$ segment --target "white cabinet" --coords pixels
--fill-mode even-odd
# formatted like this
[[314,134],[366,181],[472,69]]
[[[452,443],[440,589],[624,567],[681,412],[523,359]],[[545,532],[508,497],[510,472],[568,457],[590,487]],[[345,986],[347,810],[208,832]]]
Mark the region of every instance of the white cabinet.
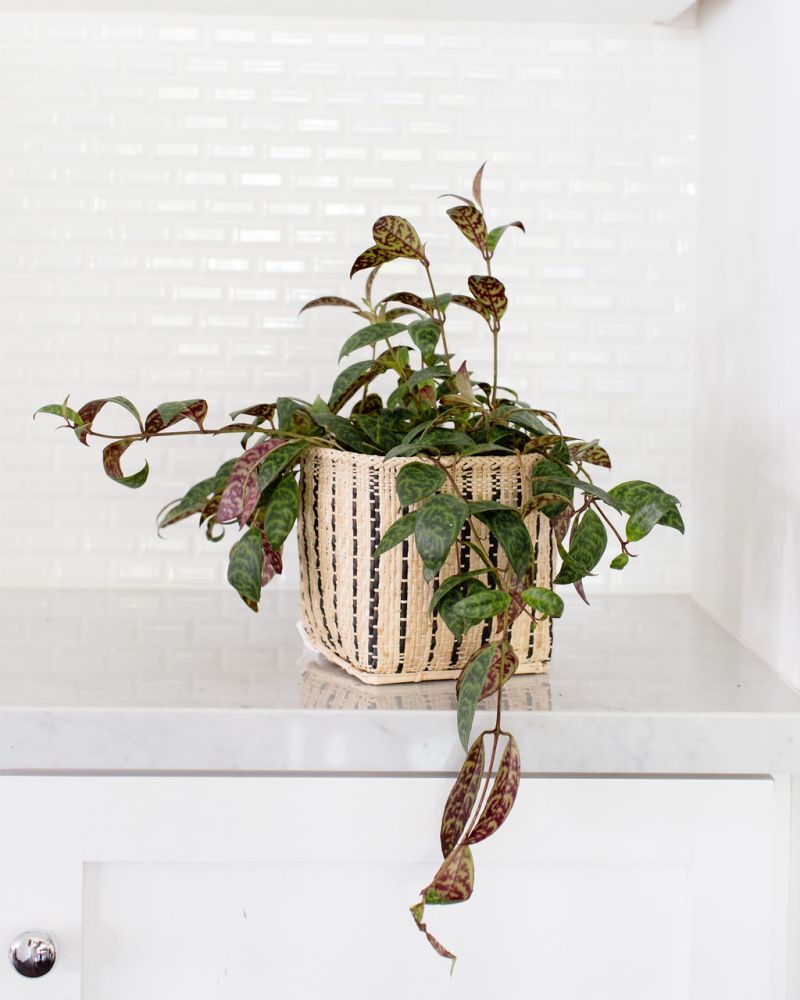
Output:
[[565,1000],[772,1000],[780,987],[776,894],[786,789],[771,779],[525,778],[510,821],[496,837],[476,848],[476,890],[465,906],[428,909],[431,929],[460,955],[453,978],[416,930],[407,909],[435,870],[438,820],[451,780],[434,777],[22,777],[0,777],[0,940],[4,948],[21,929],[48,930],[58,942],[59,958],[53,971],[39,980],[25,980],[6,963],[0,964],[0,996],[5,1000],[248,1000],[255,997],[398,1000],[420,995]]

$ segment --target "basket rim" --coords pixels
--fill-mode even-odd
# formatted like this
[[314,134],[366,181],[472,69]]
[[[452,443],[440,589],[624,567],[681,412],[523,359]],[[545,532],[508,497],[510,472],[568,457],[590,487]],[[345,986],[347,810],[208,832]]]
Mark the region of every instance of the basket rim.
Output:
[[[346,465],[373,468],[387,467],[392,468],[400,467],[421,460],[420,456],[400,456],[391,458],[381,455],[374,455],[323,447],[318,445],[312,445],[303,451],[301,458],[302,463],[315,459],[321,459],[324,455],[325,460]],[[485,466],[504,467],[519,466],[520,461],[534,463],[542,458],[537,452],[529,454],[499,455],[447,455],[441,456],[444,462],[466,466],[480,467]]]

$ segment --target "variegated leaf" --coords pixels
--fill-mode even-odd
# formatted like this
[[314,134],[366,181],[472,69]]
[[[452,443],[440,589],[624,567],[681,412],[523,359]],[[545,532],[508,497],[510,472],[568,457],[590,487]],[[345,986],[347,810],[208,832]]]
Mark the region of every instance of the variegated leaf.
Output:
[[477,207],[466,205],[459,205],[447,210],[447,214],[461,232],[482,254],[486,254],[487,240],[487,231],[485,221],[482,213]]
[[414,293],[400,291],[384,297],[378,305],[384,305],[390,302],[398,302],[430,314],[432,310],[422,297]]
[[282,478],[269,496],[264,514],[263,525],[265,535],[267,540],[273,547],[278,548],[282,545],[292,528],[297,518],[299,499],[298,485],[294,473],[289,473]]
[[499,279],[486,275],[473,275],[468,278],[468,287],[474,298],[484,309],[488,311],[498,325],[508,306],[508,301],[506,296],[505,287]]
[[466,843],[475,844],[493,834],[503,823],[510,812],[515,800],[519,787],[521,775],[521,763],[518,745],[513,736],[509,736],[491,791],[479,819],[466,839]]
[[445,859],[431,882],[422,892],[424,903],[432,905],[443,905],[462,902],[470,898],[474,884],[474,863],[469,846],[462,845],[451,852]]
[[440,840],[443,856],[447,857],[453,850],[458,842],[466,826],[476,801],[485,762],[482,734],[472,745],[447,800],[443,813],[440,834]]
[[457,727],[461,743],[465,752],[470,744],[470,735],[476,709],[486,682],[497,644],[492,642],[476,652],[464,668],[459,679],[457,715]]
[[41,407],[36,410],[33,415],[34,419],[38,413],[43,413],[61,416],[67,423],[67,427],[71,422],[76,428],[82,425],[83,421],[78,412],[70,408],[66,402],[59,404],[49,404]]
[[261,579],[262,587],[267,585],[275,576],[282,573],[283,567],[281,548],[273,548],[262,532],[263,555],[262,574]]
[[294,466],[302,453],[308,446],[308,442],[303,440],[288,441],[282,441],[280,447],[272,451],[261,463],[258,470],[258,487],[260,493],[279,480],[285,471]]
[[410,907],[410,911],[419,930],[425,934],[427,940],[437,954],[451,961],[451,975],[456,960],[456,956],[446,948],[428,931],[427,926],[423,919],[425,906],[424,902],[420,901]]
[[184,419],[190,419],[202,430],[208,407],[207,402],[201,399],[194,399],[190,400],[174,401],[161,403],[149,413],[145,421],[145,433],[154,434]]
[[602,556],[607,544],[607,533],[603,523],[594,510],[590,509],[584,513],[571,535],[569,553],[561,552],[563,563],[553,582],[560,585],[575,582],[593,571]]
[[356,259],[352,266],[350,274],[351,279],[358,272],[367,268],[373,268],[389,261],[396,259],[399,255],[382,247],[372,246],[360,254]]
[[493,229],[488,233],[487,240],[487,248],[489,256],[493,256],[499,241],[506,230],[512,227],[518,228],[525,233],[525,227],[521,221],[514,221],[514,222],[497,227]]
[[137,472],[126,476],[121,469],[121,457],[127,449],[134,442],[130,439],[125,439],[113,442],[105,447],[103,451],[103,464],[106,474],[116,482],[130,488],[139,488],[146,482],[149,472],[149,466],[146,461],[143,467]]
[[459,294],[452,295],[452,302],[463,307],[468,308],[481,316],[488,321],[491,315],[491,311],[476,300],[471,297]]
[[428,263],[421,240],[413,226],[408,220],[400,216],[386,215],[377,219],[373,225],[373,238],[377,246],[392,253],[396,256],[415,259]]
[[574,581],[573,586],[575,590],[583,602],[589,607],[590,603],[586,595],[582,580]]
[[255,470],[261,461],[276,448],[287,443],[285,438],[271,438],[255,445],[244,452],[236,462],[232,470],[230,477],[221,497],[217,516],[220,521],[224,522],[239,519],[243,512],[244,506],[246,482],[256,478]]
[[359,306],[351,301],[341,297],[329,295],[316,298],[308,302],[300,309],[299,314],[301,314],[308,309],[323,306],[335,306],[348,307],[358,311]]
[[575,460],[609,469],[612,467],[609,455],[606,450],[596,442],[579,442],[576,444],[570,445],[569,450],[573,460]]
[[96,399],[88,402],[77,411],[79,421],[73,421],[79,425],[75,430],[75,434],[82,443],[88,446],[87,436],[94,419],[106,403],[115,403],[133,415],[137,421],[140,430],[144,430],[139,412],[133,403],[125,397],[121,396]]
[[379,322],[364,327],[352,334],[346,341],[339,354],[339,360],[357,350],[366,346],[371,346],[407,330],[407,326],[403,324],[394,322]]
[[245,602],[252,610],[257,611],[261,593],[264,556],[263,541],[261,531],[258,527],[252,527],[230,548],[227,581],[236,589]]

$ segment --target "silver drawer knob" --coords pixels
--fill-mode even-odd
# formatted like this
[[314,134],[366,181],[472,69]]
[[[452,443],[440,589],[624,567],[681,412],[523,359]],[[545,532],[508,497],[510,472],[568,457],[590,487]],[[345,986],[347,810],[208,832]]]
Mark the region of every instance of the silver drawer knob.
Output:
[[54,966],[57,955],[55,943],[51,936],[46,933],[38,931],[25,931],[17,936],[12,942],[9,949],[9,958],[13,967],[20,975],[30,978],[38,978],[48,973]]

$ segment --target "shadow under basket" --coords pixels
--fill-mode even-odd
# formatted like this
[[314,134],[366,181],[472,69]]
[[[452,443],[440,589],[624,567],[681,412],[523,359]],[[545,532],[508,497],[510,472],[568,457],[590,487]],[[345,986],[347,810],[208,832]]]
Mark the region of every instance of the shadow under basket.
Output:
[[[428,609],[434,589],[450,575],[481,568],[480,557],[464,544],[456,545],[433,583],[426,583],[412,535],[376,560],[373,554],[384,532],[396,519],[413,508],[401,508],[394,486],[399,469],[416,459],[364,455],[323,448],[309,448],[302,459],[298,525],[301,619],[308,643],[314,650],[367,683],[380,684],[456,678],[471,656],[492,637],[493,623],[489,621],[470,630],[462,640],[456,640],[438,614],[431,615]],[[451,471],[465,500],[493,500],[519,506],[530,496],[531,471],[540,456],[477,457],[460,458]],[[518,674],[546,673],[552,646],[552,620],[536,624],[524,613],[512,624],[511,641],[519,660]],[[547,518],[534,512],[525,520],[534,543],[535,586],[551,587],[556,546]],[[504,554],[482,523],[475,530],[466,523],[459,539],[464,543],[478,537],[501,572],[507,565]],[[441,492],[454,492],[449,481]]]

